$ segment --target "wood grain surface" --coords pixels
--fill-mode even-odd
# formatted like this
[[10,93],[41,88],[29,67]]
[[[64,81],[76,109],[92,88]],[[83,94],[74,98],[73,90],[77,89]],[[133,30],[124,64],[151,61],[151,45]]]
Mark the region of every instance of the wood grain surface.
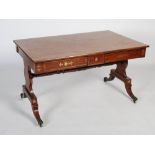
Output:
[[148,47],[148,45],[139,42],[126,37],[110,31],[98,31],[100,32],[95,32],[83,33],[66,35],[58,36],[54,36],[38,38],[25,39],[19,40],[15,40],[14,42],[30,59],[34,62],[41,62],[59,59],[74,57],[89,55],[97,53],[103,53],[119,51],[139,48]]

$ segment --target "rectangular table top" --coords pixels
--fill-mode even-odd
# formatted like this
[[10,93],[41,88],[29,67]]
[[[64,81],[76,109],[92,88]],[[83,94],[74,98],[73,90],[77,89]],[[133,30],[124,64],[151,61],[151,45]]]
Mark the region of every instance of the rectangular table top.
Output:
[[148,45],[139,42],[126,37],[110,31],[99,31],[97,32],[93,32],[74,34],[57,36],[53,36],[37,38],[24,39],[20,40],[15,40],[14,42],[30,59],[34,62],[41,62],[58,59],[68,58],[72,57],[76,57],[84,55],[89,55],[102,52],[113,52],[121,50],[126,50],[139,48],[148,47]]

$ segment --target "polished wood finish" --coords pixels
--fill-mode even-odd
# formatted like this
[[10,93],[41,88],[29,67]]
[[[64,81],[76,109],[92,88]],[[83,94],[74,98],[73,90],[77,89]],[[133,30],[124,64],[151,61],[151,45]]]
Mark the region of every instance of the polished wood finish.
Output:
[[145,50],[147,49],[143,48],[138,48],[140,49],[134,49],[136,50],[132,49],[134,50],[123,51],[115,53],[111,53],[105,54],[105,63],[120,61],[125,60],[138,58],[143,57],[145,57]]
[[32,84],[33,78],[41,76],[54,74],[68,72],[102,66],[116,64],[118,68],[111,70],[109,78],[104,78],[105,82],[113,80],[115,77],[119,79],[124,82],[126,90],[134,103],[137,99],[133,94],[131,88],[131,79],[126,76],[126,71],[128,60],[132,59],[145,57],[146,49],[149,46],[110,31],[102,31],[100,32],[95,32],[75,34],[68,35],[47,37],[37,38],[24,39],[20,40],[15,40],[16,48],[17,52],[21,55],[24,61],[24,66],[25,84],[23,87],[23,92],[21,95],[22,98],[28,97],[30,101],[32,106],[32,110],[37,121],[40,126],[42,126],[43,122],[40,117],[38,109],[38,104],[37,99],[35,95],[32,90]]
[[75,57],[89,55],[96,53],[105,52],[116,52],[122,50],[134,49],[136,48],[147,47],[147,45],[133,40],[123,36],[110,31],[98,31],[100,32],[83,33],[67,35],[37,38],[25,39],[21,40],[17,40],[13,41],[23,50],[26,55],[36,63],[37,62],[42,62],[49,61],[57,59],[62,59],[71,57]]

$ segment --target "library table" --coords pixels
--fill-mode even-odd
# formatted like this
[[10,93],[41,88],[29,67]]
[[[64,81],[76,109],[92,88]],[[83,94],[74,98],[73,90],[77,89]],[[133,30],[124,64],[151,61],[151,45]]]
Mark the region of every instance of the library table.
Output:
[[13,40],[16,45],[16,51],[20,54],[23,59],[24,67],[25,85],[23,85],[23,91],[21,94],[21,98],[28,98],[31,103],[33,113],[39,125],[42,126],[43,122],[40,117],[38,107],[38,103],[37,98],[32,90],[33,78],[42,76],[68,72],[81,70],[90,68],[103,66],[116,64],[117,65],[116,69],[112,69],[109,76],[104,78],[105,82],[114,80],[116,78],[124,82],[126,90],[131,99],[135,103],[137,99],[133,93],[131,87],[131,78],[128,77],[126,73],[126,69],[128,65],[128,60],[132,59],[145,57],[146,48],[149,46],[116,33],[109,31],[101,31],[97,32],[93,32],[73,34],[68,35],[52,36],[37,38],[24,39],[18,40]]

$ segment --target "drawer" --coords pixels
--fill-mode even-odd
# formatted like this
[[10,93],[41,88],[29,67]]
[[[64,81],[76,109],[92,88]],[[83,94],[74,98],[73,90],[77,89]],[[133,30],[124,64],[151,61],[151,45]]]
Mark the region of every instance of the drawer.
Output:
[[36,68],[38,74],[39,73],[44,73],[51,72],[55,71],[64,70],[75,68],[87,66],[87,57],[77,57],[75,58],[70,58],[58,60],[48,61],[50,62],[45,62],[41,65],[42,64],[38,64]]
[[99,64],[104,64],[104,54],[95,54],[97,55],[92,55],[88,57],[88,64],[89,66]]
[[135,49],[137,50],[133,49],[135,50],[131,50],[119,52],[109,53],[105,54],[105,63],[120,61],[131,59],[143,57],[145,57],[145,53],[146,49]]

